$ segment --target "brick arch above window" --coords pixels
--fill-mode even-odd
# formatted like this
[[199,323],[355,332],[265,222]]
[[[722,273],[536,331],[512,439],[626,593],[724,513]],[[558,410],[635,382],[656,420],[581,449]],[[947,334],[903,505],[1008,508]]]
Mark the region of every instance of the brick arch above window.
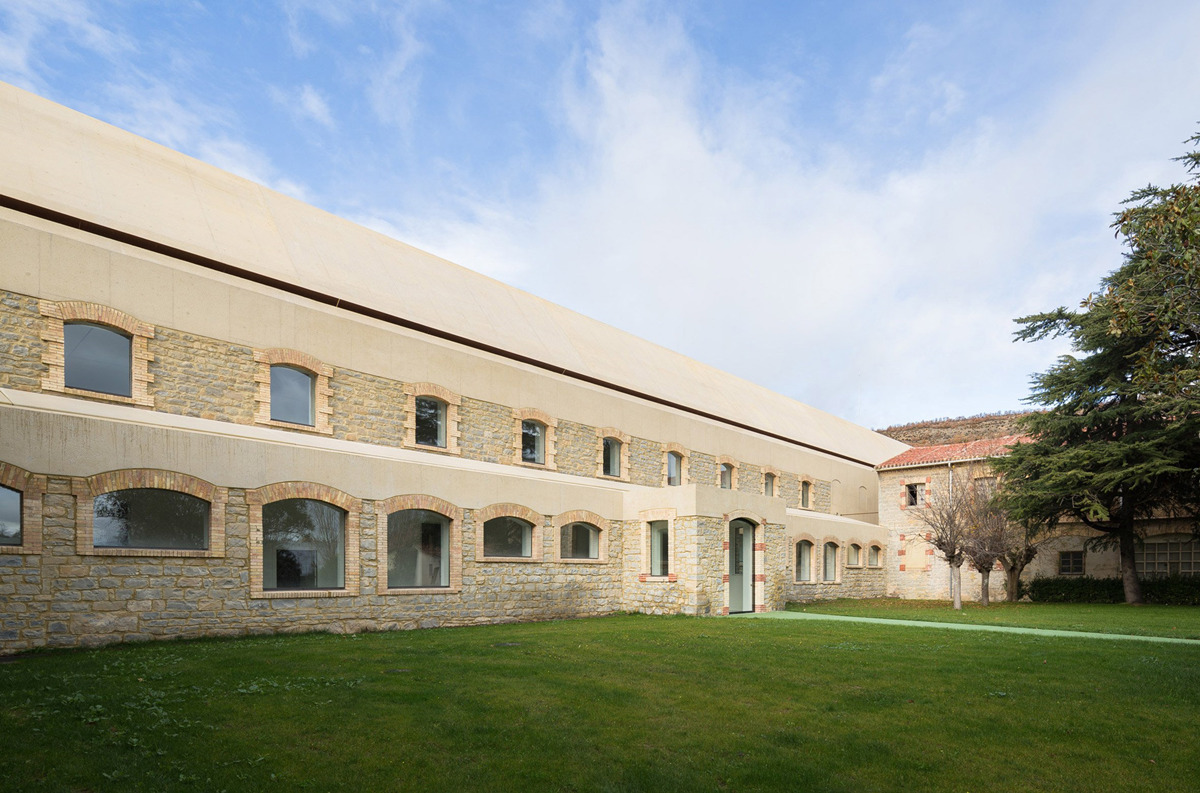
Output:
[[[358,595],[360,587],[360,519],[363,501],[328,485],[303,481],[285,481],[245,490],[250,534],[250,597],[255,599],[327,597],[345,597]],[[310,499],[334,505],[345,511],[345,555],[344,588],[339,590],[263,591],[263,505],[286,499]]]
[[[596,476],[612,480],[629,481],[630,475],[630,453],[632,437],[615,427],[605,427],[596,429],[597,439],[597,458]],[[619,476],[612,476],[604,474],[604,442],[605,438],[613,438],[621,443],[620,456],[620,467]]]
[[[332,434],[330,419],[332,412],[330,404],[332,393],[330,382],[333,372],[333,367],[306,353],[286,348],[254,349],[253,356],[257,366],[255,375],[256,391],[256,407],[254,419],[256,423],[276,427],[305,430],[325,434]],[[307,371],[314,376],[314,423],[310,426],[271,419],[271,366],[284,365]]]
[[[404,415],[404,432],[403,447],[425,451],[457,455],[461,455],[459,417],[462,399],[460,395],[439,384],[427,382],[404,383],[403,390],[406,397]],[[416,443],[416,401],[418,397],[432,397],[446,404],[445,431],[446,445],[442,447]]]
[[773,477],[773,493],[771,497],[782,497],[782,479],[783,473],[777,468],[770,466],[761,466],[760,470],[762,478],[762,485],[765,496],[767,476],[770,475]]
[[[556,437],[557,419],[544,411],[534,408],[517,408],[513,410],[514,430],[514,451],[513,460],[514,464],[550,470],[556,470]],[[523,422],[527,420],[532,420],[540,423],[545,427],[544,450],[544,464],[525,462],[522,454]]]
[[[376,589],[379,594],[439,594],[460,592],[462,588],[462,531],[464,510],[443,499],[428,494],[410,494],[394,496],[375,503],[376,521],[377,555],[379,562],[376,572],[377,583]],[[391,513],[405,510],[427,510],[446,517],[450,521],[449,534],[449,583],[448,587],[388,589],[388,518]]]
[[717,487],[721,487],[721,469],[723,465],[728,465],[730,469],[731,484],[729,489],[734,490],[738,490],[738,474],[739,466],[738,462],[735,458],[725,455],[715,457],[715,463],[717,471],[717,479],[715,483]]
[[669,464],[668,455],[673,453],[679,456],[680,460],[680,485],[685,485],[689,483],[688,474],[688,462],[690,454],[689,450],[681,444],[674,442],[664,444],[663,461],[663,474],[662,487],[668,486]]
[[[76,499],[76,551],[81,555],[221,558],[225,556],[226,534],[225,516],[228,499],[228,488],[220,487],[200,478],[179,472],[160,469],[133,468],[110,471],[72,480],[72,489]],[[153,489],[185,493],[210,503],[208,549],[164,549],[95,547],[94,524],[95,499],[104,494],[129,489]]]
[[[573,563],[602,563],[608,560],[608,544],[610,540],[611,522],[597,514],[587,510],[570,510],[554,517],[551,522],[554,532],[552,538],[555,560]],[[560,533],[562,528],[573,523],[586,523],[596,527],[600,532],[597,559],[581,559],[577,558],[565,559],[561,558],[561,550]]]
[[39,554],[42,550],[42,531],[43,499],[47,485],[47,479],[44,475],[35,474],[13,464],[0,462],[0,486],[21,492],[21,543],[17,545],[0,545],[0,554]]
[[[154,326],[109,306],[85,301],[39,301],[39,312],[44,319],[41,337],[46,344],[41,361],[48,368],[42,379],[43,390],[153,408],[154,400],[149,388],[155,379],[149,372],[149,365],[153,358],[149,350],[149,341],[155,334]],[[131,339],[131,388],[129,397],[102,392],[66,387],[65,334],[64,325],[71,322],[87,322],[111,327],[129,335]]]
[[[539,561],[542,556],[543,530],[544,516],[530,508],[519,504],[505,502],[493,504],[475,511],[474,515],[475,539],[475,560],[481,563],[493,561],[517,561],[528,562]],[[498,517],[510,517],[519,519],[532,525],[530,540],[530,557],[484,557],[484,539],[485,523]]]

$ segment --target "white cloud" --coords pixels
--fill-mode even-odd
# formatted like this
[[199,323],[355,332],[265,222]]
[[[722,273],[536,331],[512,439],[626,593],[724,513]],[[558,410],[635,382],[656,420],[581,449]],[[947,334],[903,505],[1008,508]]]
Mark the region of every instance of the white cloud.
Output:
[[380,54],[372,66],[368,77],[367,94],[373,111],[382,122],[405,130],[410,126],[420,84],[419,58],[426,50],[425,45],[418,39],[406,9],[398,9],[391,12],[386,23],[393,36],[392,46],[387,52]]
[[298,88],[287,90],[272,86],[268,91],[273,101],[300,122],[314,122],[327,129],[332,129],[336,126],[329,106],[322,94],[310,84],[306,83]]
[[[648,20],[637,5],[622,5],[601,16],[563,101],[578,156],[547,163],[537,196],[526,203],[496,205],[467,222],[408,218],[403,225],[433,251],[482,270],[517,273],[517,284],[558,302],[852,419],[876,426],[928,416],[1014,408],[1027,391],[1028,373],[1045,368],[1063,345],[1013,345],[1011,318],[1063,304],[1075,305],[1120,258],[1106,216],[1148,174],[1111,164],[1134,161],[1160,164],[1148,175],[1171,179],[1169,144],[1190,132],[1200,90],[1200,64],[1187,36],[1197,19],[1136,31],[1143,38],[1131,45],[1128,26],[1093,46],[1092,57],[1051,87],[1044,105],[1018,108],[1021,117],[956,119],[961,129],[950,141],[880,178],[850,150],[817,150],[780,118],[780,84],[731,82],[697,51],[677,19]],[[922,112],[938,121],[960,112],[964,96],[955,82],[910,64],[936,34],[918,29],[873,82],[868,108],[882,117],[900,117],[916,95]],[[1175,74],[1157,98],[1146,95],[1161,74]]]
[[0,6],[0,79],[34,90],[42,86],[41,61],[45,51],[68,50],[77,47],[108,56],[133,47],[128,38],[119,32],[108,29],[96,21],[91,5],[83,0],[8,0]]

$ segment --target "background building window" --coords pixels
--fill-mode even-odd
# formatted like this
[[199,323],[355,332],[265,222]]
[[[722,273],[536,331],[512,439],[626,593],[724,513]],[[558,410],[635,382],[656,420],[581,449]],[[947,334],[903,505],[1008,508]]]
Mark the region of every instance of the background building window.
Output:
[[64,383],[65,387],[127,397],[132,397],[132,337],[105,326],[91,323],[74,322],[64,324]]
[[801,499],[800,497],[801,507],[806,509],[810,507],[810,492],[811,486],[808,481],[803,481],[801,484]]
[[796,576],[798,581],[807,582],[812,580],[812,559],[813,543],[807,540],[801,540],[796,547]]
[[545,464],[545,450],[546,428],[542,423],[535,420],[523,420],[522,425],[522,462],[536,464]]
[[775,482],[776,478],[774,473],[766,473],[764,476],[764,494],[769,497],[774,497],[775,493]]
[[446,448],[446,403],[431,397],[416,397],[415,402],[415,443],[419,445],[432,446],[442,448]]
[[18,546],[22,544],[22,500],[23,496],[20,491],[4,486],[0,486],[0,545],[14,545]]
[[655,576],[668,576],[670,572],[670,554],[669,521],[653,521],[649,522],[650,540],[650,575]]
[[1193,541],[1180,539],[1163,541],[1146,542],[1134,552],[1137,574],[1149,577],[1175,575],[1200,575],[1200,544]]
[[576,522],[565,525],[561,528],[560,537],[561,542],[560,555],[562,559],[599,559],[599,552],[600,530],[595,526],[582,522]]
[[296,498],[282,500],[262,505],[263,538],[263,590],[343,589],[345,585],[345,511],[331,504],[311,499]]
[[285,365],[278,364],[270,366],[270,390],[271,394],[270,413],[271,420],[311,426],[315,424],[315,375],[301,369]]
[[719,486],[723,489],[732,489],[733,465],[726,463],[721,463],[719,475],[720,475]]
[[603,440],[603,472],[604,476],[620,477],[621,473],[621,456],[622,444],[620,440],[610,437],[605,437]]
[[1080,550],[1076,551],[1064,551],[1059,553],[1059,575],[1082,575],[1084,572],[1084,551]]
[[449,587],[449,555],[450,541],[449,537],[450,521],[446,516],[428,510],[412,509],[393,512],[387,516],[387,584],[388,588]]
[[880,546],[873,545],[868,548],[868,565],[872,567],[876,567],[880,565]]
[[683,459],[682,455],[676,452],[669,452],[667,456],[667,482],[668,486],[680,486],[682,483],[682,471]]
[[483,556],[488,557],[506,557],[511,558],[530,557],[532,553],[532,523],[510,516],[502,516],[485,521],[484,528]]
[[847,565],[853,566],[857,566],[861,564],[861,546],[855,544],[851,544],[848,549],[847,560]]
[[149,488],[137,488],[104,493],[94,498],[93,545],[98,548],[172,549],[207,550],[209,541],[210,503],[187,493],[169,490]]
[[906,502],[907,506],[919,506],[924,496],[925,484],[918,483],[916,484],[910,484],[906,485]]
[[836,581],[837,575],[837,545],[831,541],[824,544],[823,565],[823,581],[830,582]]

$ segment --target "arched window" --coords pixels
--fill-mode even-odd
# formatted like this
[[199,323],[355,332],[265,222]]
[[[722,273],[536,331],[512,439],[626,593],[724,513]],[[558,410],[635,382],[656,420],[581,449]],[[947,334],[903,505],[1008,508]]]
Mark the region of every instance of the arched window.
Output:
[[861,565],[861,546],[857,544],[850,544],[848,548],[847,557],[847,566],[857,566]]
[[881,548],[877,545],[870,545],[868,551],[868,566],[873,567],[878,567],[881,563]]
[[450,519],[436,512],[420,509],[408,509],[392,512],[387,517],[387,588],[450,587]]
[[810,508],[811,490],[811,483],[808,481],[802,481],[801,483],[800,504],[802,508]]
[[22,492],[13,488],[0,485],[0,545],[20,546],[22,542]]
[[606,476],[617,477],[621,477],[621,461],[622,443],[619,439],[612,437],[605,437],[603,440],[603,474]]
[[314,426],[316,415],[315,407],[316,375],[303,369],[283,364],[270,365],[270,417],[272,421],[279,421],[309,426]]
[[832,582],[837,580],[837,554],[838,546],[832,542],[827,542],[824,544],[823,565],[823,580],[827,582]]
[[346,513],[343,509],[319,500],[304,498],[291,498],[264,504],[262,508],[263,587],[264,591],[281,590],[340,589],[345,588],[346,548]]
[[667,453],[667,486],[678,486],[682,484],[683,470],[683,455],[678,452],[672,451]]
[[485,521],[484,528],[483,557],[513,558],[532,557],[532,534],[533,526],[530,522],[511,516],[501,516]]
[[813,543],[807,540],[801,540],[796,546],[796,581],[809,582],[812,580],[812,561]]
[[585,522],[574,522],[562,526],[560,533],[560,557],[564,559],[599,559],[600,531],[598,527]]
[[132,488],[103,493],[95,497],[93,504],[93,520],[92,541],[95,548],[172,549],[205,550],[209,547],[210,514],[211,506],[208,501],[187,493],[157,488]]
[[719,485],[721,489],[732,489],[733,485],[733,478],[734,466],[729,463],[721,463],[719,471]]
[[64,322],[64,383],[67,388],[71,388],[126,397],[132,397],[132,366],[133,360],[132,337],[108,326],[87,322]]
[[774,473],[767,472],[769,473],[764,474],[764,495],[771,497],[775,497],[775,489],[776,477]]
[[447,444],[447,403],[434,397],[428,396],[417,396],[415,400],[415,443],[419,445],[445,448]]
[[545,452],[546,432],[546,425],[539,421],[532,419],[522,420],[521,429],[522,436],[521,455],[522,462],[540,465],[545,464],[546,460]]

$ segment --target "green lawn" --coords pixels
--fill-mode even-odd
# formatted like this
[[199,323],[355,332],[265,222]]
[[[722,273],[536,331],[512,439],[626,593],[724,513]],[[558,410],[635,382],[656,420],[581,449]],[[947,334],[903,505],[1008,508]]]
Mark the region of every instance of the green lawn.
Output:
[[0,786],[7,790],[120,791],[140,790],[249,791],[421,790],[722,791],[1018,790],[1167,791],[1195,789],[1200,759],[1196,715],[1200,710],[1200,649],[1192,647],[809,621],[618,616],[600,619],[346,636],[304,635],[114,647],[97,651],[37,653],[0,666]]
[[996,625],[1138,635],[1165,636],[1179,638],[1200,639],[1200,607],[1155,605],[1129,606],[1122,604],[994,603],[985,608],[975,603],[964,603],[963,611],[955,611],[948,601],[926,601],[891,598],[864,600],[847,599],[802,603],[788,603],[788,610],[862,617]]

